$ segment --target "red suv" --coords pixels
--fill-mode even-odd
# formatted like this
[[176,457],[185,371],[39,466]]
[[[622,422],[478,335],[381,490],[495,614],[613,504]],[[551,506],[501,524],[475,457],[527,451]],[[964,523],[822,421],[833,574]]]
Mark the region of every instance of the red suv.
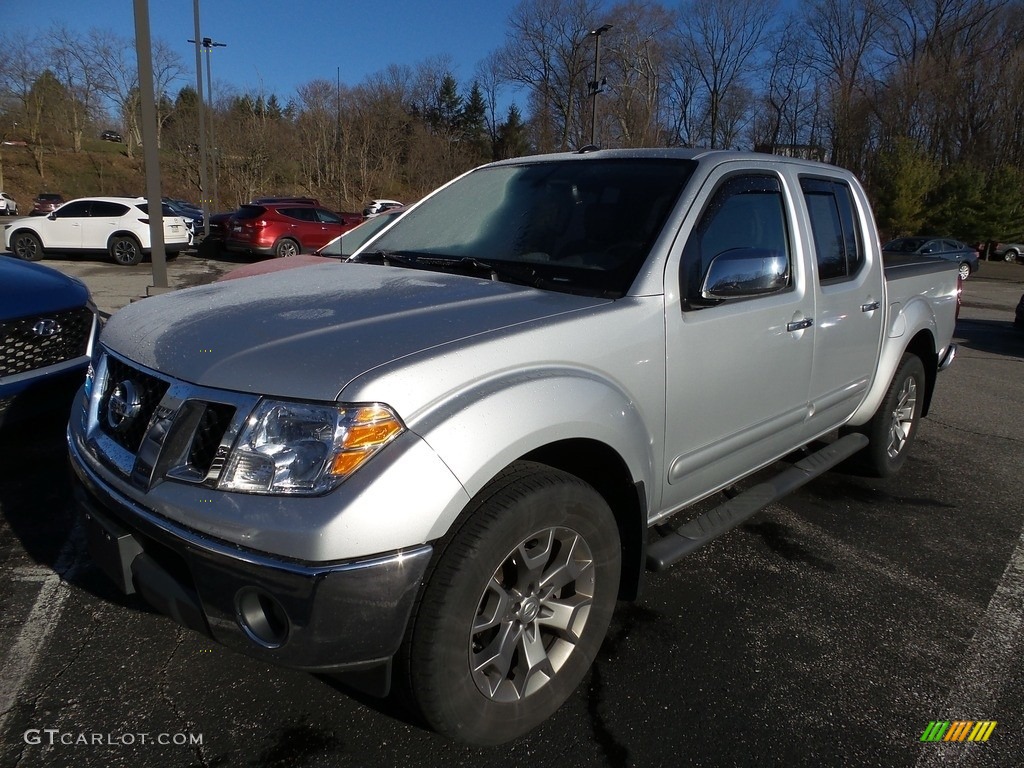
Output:
[[226,234],[225,245],[228,251],[254,253],[266,256],[287,257],[302,252],[310,252],[321,247],[331,240],[355,226],[358,222],[320,207],[291,203],[244,204],[232,216]]

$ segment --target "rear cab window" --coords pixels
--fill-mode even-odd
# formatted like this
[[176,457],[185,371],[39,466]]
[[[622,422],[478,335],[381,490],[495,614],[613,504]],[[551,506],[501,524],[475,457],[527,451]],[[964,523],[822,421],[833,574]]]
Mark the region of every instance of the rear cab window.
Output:
[[852,279],[860,272],[865,260],[863,238],[850,187],[844,181],[829,178],[801,176],[800,183],[811,226],[819,283],[826,284]]

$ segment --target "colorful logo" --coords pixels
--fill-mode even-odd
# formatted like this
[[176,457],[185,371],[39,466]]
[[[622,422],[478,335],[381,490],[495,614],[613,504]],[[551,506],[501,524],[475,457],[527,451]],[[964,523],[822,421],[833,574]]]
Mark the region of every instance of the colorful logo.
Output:
[[997,725],[997,721],[931,721],[921,735],[920,741],[925,742],[983,742],[988,740]]

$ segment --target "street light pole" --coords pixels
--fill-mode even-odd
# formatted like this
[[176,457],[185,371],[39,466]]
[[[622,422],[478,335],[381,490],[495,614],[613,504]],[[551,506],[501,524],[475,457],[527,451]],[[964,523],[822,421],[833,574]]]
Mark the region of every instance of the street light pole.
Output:
[[602,82],[599,75],[600,59],[600,36],[611,29],[613,25],[605,24],[600,27],[589,32],[589,35],[595,36],[595,57],[594,80],[589,84],[592,97],[591,135],[590,142],[592,145],[596,145],[597,103],[597,96],[602,90],[601,88]]
[[[217,185],[218,181],[217,152],[214,139],[214,105],[212,89],[212,68],[211,57],[212,49],[216,47],[226,47],[226,44],[214,41],[209,37],[203,37],[199,44],[198,21],[198,15],[196,21],[196,39],[187,41],[197,45],[197,51],[200,43],[207,55],[207,88],[210,112],[209,117],[209,151],[212,156],[212,203],[214,210],[219,206]],[[199,75],[197,71],[197,80]]]
[[208,184],[208,151],[205,127],[206,123],[205,112],[205,103],[202,76],[202,55],[201,48],[199,0],[194,0],[193,4],[194,14],[194,39],[189,41],[195,45],[196,77],[196,87],[198,99],[198,115],[199,135],[201,204],[203,212],[204,230],[204,236],[208,236],[209,232],[212,201]]

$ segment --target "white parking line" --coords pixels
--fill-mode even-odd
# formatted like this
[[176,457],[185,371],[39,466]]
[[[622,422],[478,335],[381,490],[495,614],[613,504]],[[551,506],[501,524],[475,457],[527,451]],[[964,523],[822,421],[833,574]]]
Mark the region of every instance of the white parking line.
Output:
[[[999,722],[1010,713],[995,711],[1004,684],[1017,671],[1024,648],[1024,530],[1022,532],[1005,571],[964,653],[962,663],[958,664],[956,680],[940,712],[922,714],[922,731],[928,720],[989,720]],[[981,745],[973,749],[971,744],[957,743],[923,744],[916,768],[950,765],[965,766],[984,760],[990,762],[991,757]],[[992,739],[998,739],[1000,732],[997,726]]]
[[78,549],[78,525],[72,530],[59,554],[54,568],[41,578],[44,569],[16,569],[25,581],[41,581],[41,587],[30,612],[0,668],[0,735],[4,732],[7,720],[17,701],[24,685],[49,634],[58,622],[65,602],[70,592],[64,578],[74,565]]

